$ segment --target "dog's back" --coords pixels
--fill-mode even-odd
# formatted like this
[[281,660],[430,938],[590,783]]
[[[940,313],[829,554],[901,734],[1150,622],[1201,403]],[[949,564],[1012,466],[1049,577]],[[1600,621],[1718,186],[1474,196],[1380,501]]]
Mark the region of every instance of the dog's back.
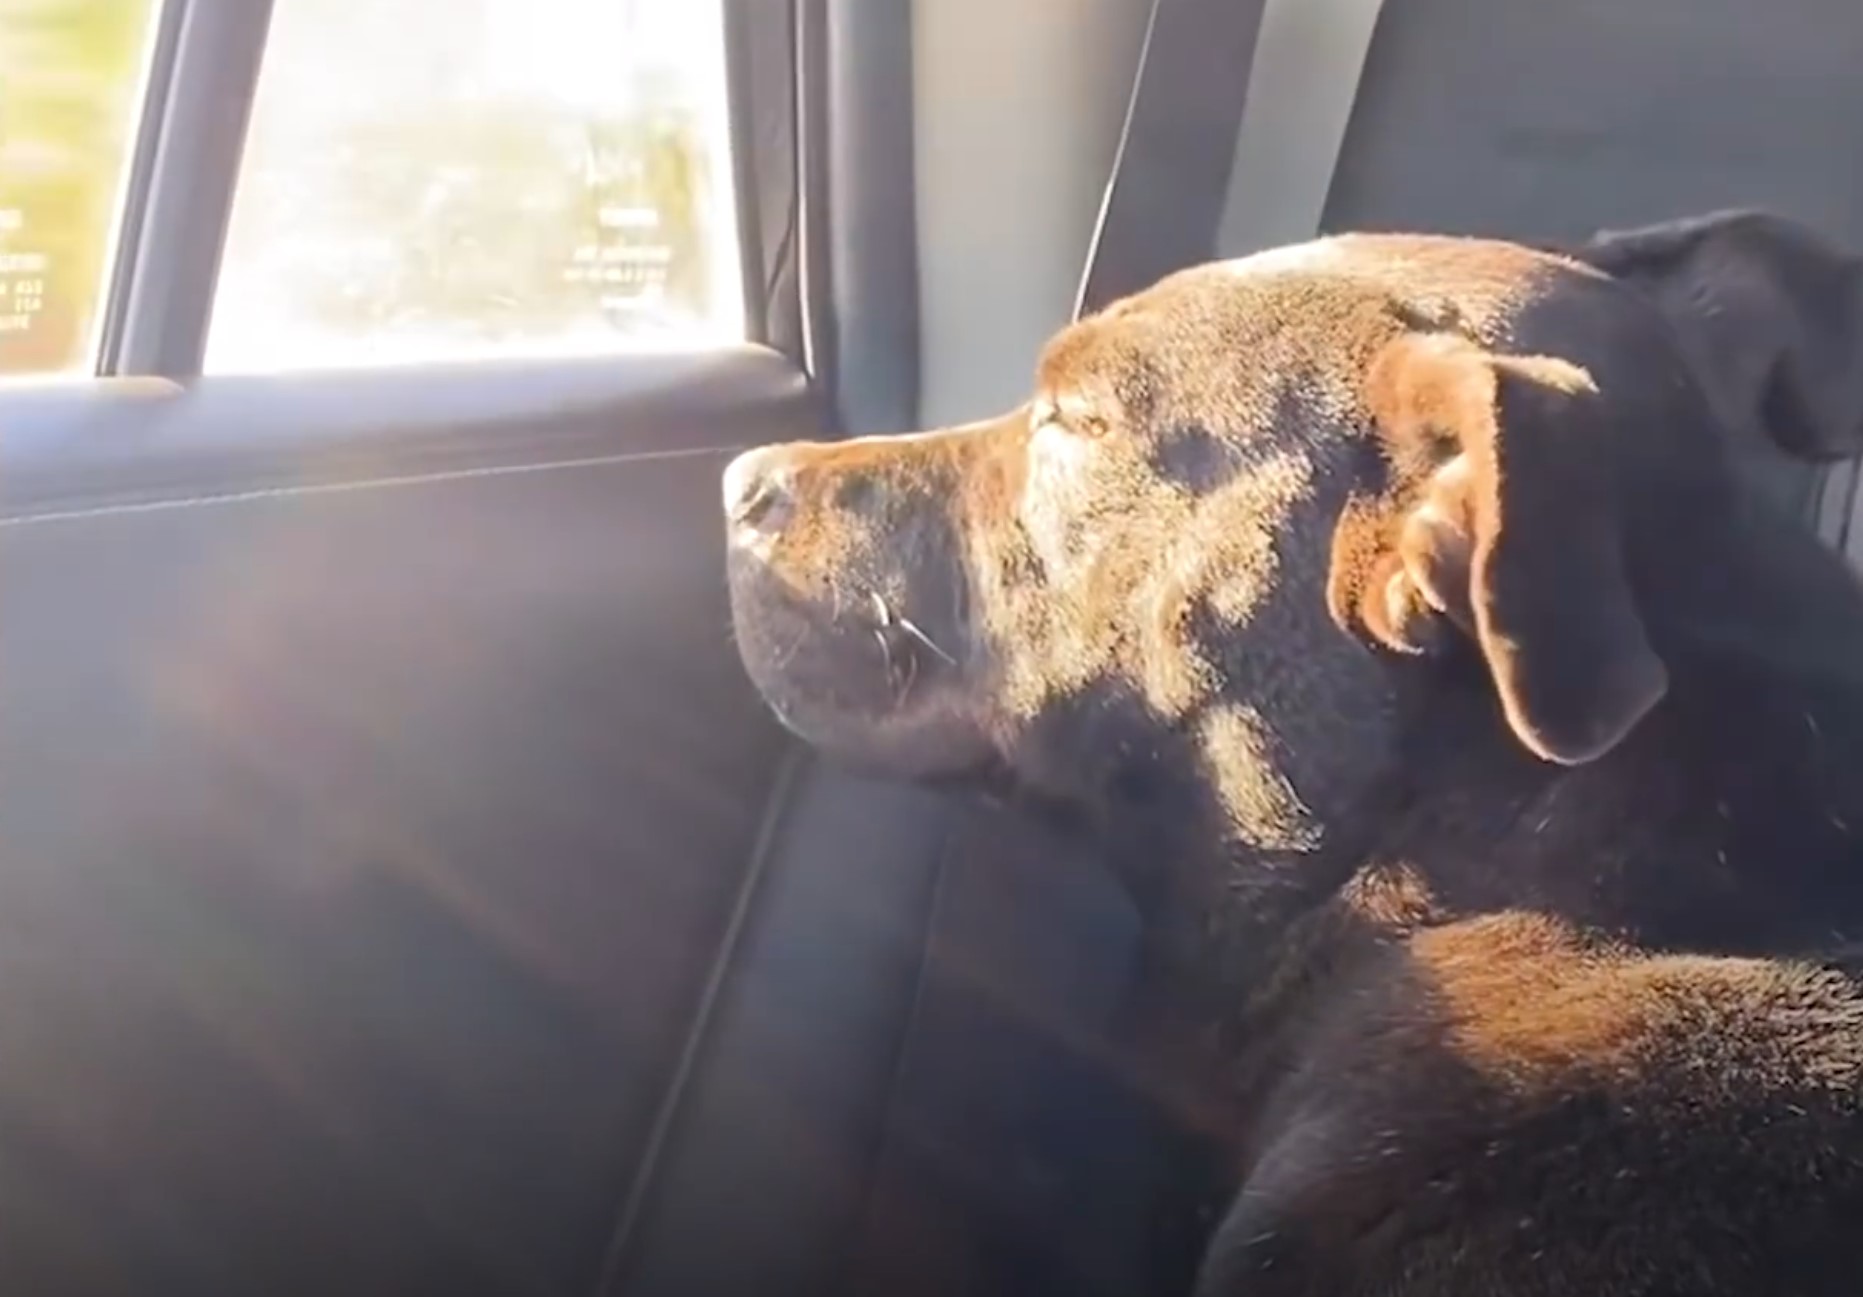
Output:
[[1262,1115],[1270,1137],[1255,1156],[1248,1189],[1211,1247],[1203,1293],[1364,1293],[1573,1297],[1579,1294],[1837,1297],[1855,1292],[1863,1262],[1863,1052],[1863,992],[1845,971],[1802,961],[1650,954],[1596,940],[1546,917],[1514,912],[1453,923],[1364,948],[1321,1004],[1296,1066]]

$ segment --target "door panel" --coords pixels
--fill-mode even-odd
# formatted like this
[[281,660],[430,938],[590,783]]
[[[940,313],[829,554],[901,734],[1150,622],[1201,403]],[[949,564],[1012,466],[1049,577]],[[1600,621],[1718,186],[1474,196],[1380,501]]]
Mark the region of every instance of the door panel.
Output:
[[641,356],[558,365],[36,390],[0,400],[0,819],[6,842],[0,906],[0,1287],[36,1293],[587,1292],[748,868],[783,744],[738,668],[724,599],[716,471],[732,445],[822,433],[819,413],[789,361],[749,348],[701,359]]

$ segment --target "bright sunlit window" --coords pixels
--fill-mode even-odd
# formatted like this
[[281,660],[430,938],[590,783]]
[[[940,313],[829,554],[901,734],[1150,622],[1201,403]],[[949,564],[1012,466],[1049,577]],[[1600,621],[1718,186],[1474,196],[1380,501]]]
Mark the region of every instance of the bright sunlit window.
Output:
[[94,366],[99,321],[114,245],[122,193],[145,85],[145,61],[158,0],[0,0],[0,379],[89,372]]
[[743,336],[743,301],[728,140],[722,0],[276,0],[208,338],[208,372],[253,372],[719,344]]

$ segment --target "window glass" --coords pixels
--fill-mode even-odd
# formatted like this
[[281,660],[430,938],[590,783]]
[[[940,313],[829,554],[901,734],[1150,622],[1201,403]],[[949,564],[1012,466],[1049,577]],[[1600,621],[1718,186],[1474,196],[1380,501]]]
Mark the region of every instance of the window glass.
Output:
[[276,0],[209,336],[208,369],[250,371],[459,359],[483,355],[701,345],[741,336],[743,310],[727,141],[722,0]]
[[97,327],[112,257],[116,220],[144,89],[144,61],[159,0],[0,0],[0,378],[60,374],[93,368]]

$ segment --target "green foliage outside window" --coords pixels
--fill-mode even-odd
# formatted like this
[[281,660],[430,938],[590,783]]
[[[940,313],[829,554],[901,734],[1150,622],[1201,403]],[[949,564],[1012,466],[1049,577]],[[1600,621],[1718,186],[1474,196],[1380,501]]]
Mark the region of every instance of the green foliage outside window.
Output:
[[0,357],[0,374],[55,372],[86,365],[142,82],[142,64],[151,0],[7,0],[0,8]]

